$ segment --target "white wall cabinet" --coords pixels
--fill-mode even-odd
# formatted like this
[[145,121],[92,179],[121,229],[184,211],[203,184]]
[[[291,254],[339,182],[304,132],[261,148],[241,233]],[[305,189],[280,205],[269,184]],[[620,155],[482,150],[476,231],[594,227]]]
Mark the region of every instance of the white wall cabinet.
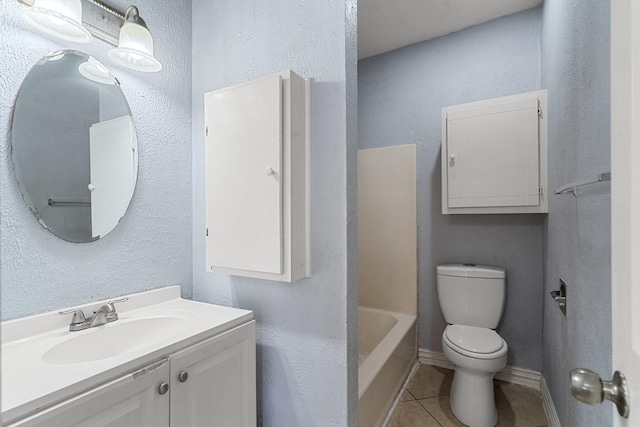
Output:
[[547,113],[546,90],[443,108],[442,113],[443,130],[442,149],[442,214],[495,214],[518,213],[548,213],[547,152]]
[[205,130],[206,250],[208,271],[289,282],[310,276],[309,223],[309,104],[309,82],[290,71],[277,74],[208,93],[204,97]]
[[223,427],[256,427],[255,320],[208,339],[165,357],[161,360],[101,385],[6,427],[46,427],[55,426],[78,427],[209,427],[213,425]]

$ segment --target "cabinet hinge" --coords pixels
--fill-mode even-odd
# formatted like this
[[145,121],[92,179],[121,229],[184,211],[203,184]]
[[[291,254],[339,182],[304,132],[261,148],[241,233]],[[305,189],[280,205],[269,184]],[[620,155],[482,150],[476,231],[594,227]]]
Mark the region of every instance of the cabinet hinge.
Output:
[[542,195],[543,193],[543,188],[541,185],[539,188],[539,194]]
[[208,229],[207,227],[206,229],[206,236],[208,237],[209,234]]
[[208,136],[208,126],[206,126],[205,129],[205,135]]

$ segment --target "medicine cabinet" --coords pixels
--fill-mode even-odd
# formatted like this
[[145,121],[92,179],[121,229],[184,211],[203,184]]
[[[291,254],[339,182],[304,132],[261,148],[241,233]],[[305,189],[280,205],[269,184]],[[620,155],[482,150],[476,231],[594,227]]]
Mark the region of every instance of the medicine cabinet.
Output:
[[498,214],[521,213],[548,213],[547,152],[547,103],[546,90],[542,90],[511,96],[442,108],[442,214]]
[[309,219],[309,81],[289,70],[273,75],[205,94],[206,233],[206,254],[208,271],[287,282],[291,282],[310,276]]

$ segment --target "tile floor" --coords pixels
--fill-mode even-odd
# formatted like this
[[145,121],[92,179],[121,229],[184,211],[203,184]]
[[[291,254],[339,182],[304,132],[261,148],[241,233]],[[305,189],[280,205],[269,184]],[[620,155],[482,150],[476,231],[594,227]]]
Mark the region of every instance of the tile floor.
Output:
[[[453,375],[452,370],[421,364],[405,391],[404,391],[387,427],[442,427],[465,426],[454,417],[449,406],[449,396]],[[533,389],[495,380],[495,397],[499,414],[498,427],[537,427],[548,426],[539,392]]]

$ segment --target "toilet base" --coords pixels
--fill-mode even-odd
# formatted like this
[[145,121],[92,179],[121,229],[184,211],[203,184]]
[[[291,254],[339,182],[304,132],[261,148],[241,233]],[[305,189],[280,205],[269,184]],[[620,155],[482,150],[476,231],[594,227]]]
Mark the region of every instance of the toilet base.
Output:
[[456,365],[450,396],[450,406],[453,413],[461,422],[471,427],[494,427],[498,420],[498,413],[495,403],[493,377],[495,373],[485,373],[465,371]]
[[444,332],[442,342],[444,355],[455,367],[454,376],[450,396],[450,406],[453,413],[461,422],[471,427],[494,427],[498,419],[498,414],[495,402],[493,378],[496,373],[505,367],[507,359],[507,349],[506,342],[502,349],[494,354],[489,358],[476,358],[461,354],[450,347]]

